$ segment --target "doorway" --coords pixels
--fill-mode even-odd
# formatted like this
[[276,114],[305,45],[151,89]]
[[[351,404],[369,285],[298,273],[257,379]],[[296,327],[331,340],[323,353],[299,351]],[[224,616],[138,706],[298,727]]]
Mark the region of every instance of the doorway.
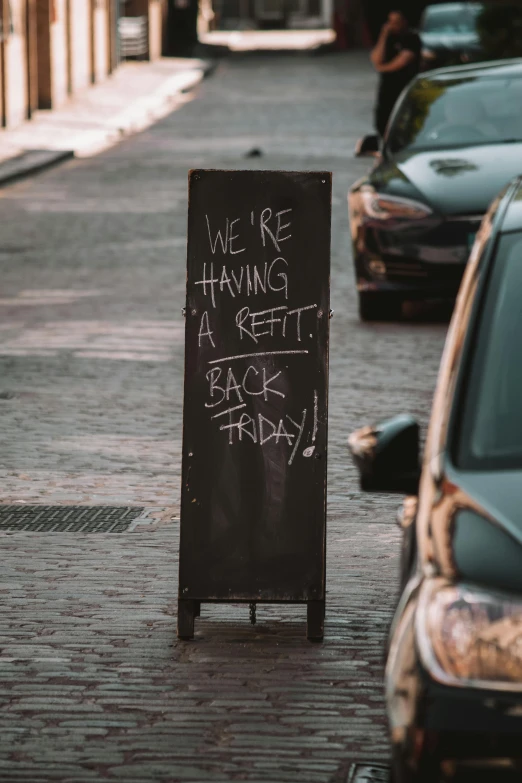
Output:
[[[30,57],[36,64],[32,72],[31,92],[35,97],[37,108],[42,109],[50,109],[52,104],[51,59],[51,26],[53,15],[53,0],[30,0],[30,6],[36,19],[36,43],[31,52]],[[28,41],[28,47],[32,42]],[[36,48],[36,56],[33,52]]]
[[25,5],[26,66],[27,82],[27,119],[30,119],[32,115],[38,108],[39,101],[38,90],[38,66],[37,43],[37,0],[26,0]]

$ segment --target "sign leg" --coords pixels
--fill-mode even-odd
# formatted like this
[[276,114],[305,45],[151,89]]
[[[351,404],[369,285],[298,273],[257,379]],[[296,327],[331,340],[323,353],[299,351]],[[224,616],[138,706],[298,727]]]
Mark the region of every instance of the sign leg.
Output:
[[322,641],[324,636],[325,600],[320,601],[309,601],[307,604],[307,638],[312,641]]
[[178,602],[178,621],[177,632],[178,638],[185,640],[193,639],[194,635],[194,623],[196,612],[198,602],[187,599],[180,599]]
[[194,601],[194,616],[196,617],[200,617],[201,611],[201,602],[199,601]]

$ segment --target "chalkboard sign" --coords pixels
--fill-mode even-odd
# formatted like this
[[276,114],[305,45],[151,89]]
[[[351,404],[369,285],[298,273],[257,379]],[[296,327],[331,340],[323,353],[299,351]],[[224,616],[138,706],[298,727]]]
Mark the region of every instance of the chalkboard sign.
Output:
[[189,196],[184,415],[178,626],[179,638],[191,638],[201,602],[262,603],[271,602],[308,603],[308,638],[322,638],[324,621],[327,445],[331,174],[322,172],[242,171],[195,170],[189,175]]

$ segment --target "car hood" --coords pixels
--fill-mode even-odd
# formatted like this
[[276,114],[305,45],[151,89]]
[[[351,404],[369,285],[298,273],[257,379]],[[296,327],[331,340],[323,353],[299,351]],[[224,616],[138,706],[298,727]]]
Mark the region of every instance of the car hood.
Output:
[[[396,180],[407,179],[429,204],[435,210],[444,214],[484,214],[493,199],[507,182],[522,172],[522,142],[509,144],[454,148],[443,150],[399,154],[389,166],[396,171]],[[390,171],[387,178],[391,182],[394,178]]]
[[473,32],[468,33],[456,33],[452,34],[434,33],[421,33],[421,40],[424,48],[436,50],[459,51],[468,48],[478,48],[480,43],[479,36]]

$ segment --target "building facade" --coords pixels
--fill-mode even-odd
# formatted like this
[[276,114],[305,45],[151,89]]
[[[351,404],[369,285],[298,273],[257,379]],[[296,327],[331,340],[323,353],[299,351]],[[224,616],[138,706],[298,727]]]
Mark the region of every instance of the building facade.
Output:
[[[69,97],[93,84],[103,82],[120,63],[119,21],[123,13],[128,13],[122,0],[0,0],[0,118],[2,127],[15,127],[30,117],[38,109],[52,109],[61,106]],[[146,38],[143,59],[154,59],[161,55],[163,0],[130,0],[128,12],[132,16],[140,16],[145,20]]]

